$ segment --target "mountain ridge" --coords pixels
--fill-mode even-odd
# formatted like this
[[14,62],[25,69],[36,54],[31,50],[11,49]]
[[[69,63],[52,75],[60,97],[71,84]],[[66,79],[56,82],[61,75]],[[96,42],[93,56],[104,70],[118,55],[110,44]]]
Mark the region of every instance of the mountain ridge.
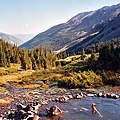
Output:
[[[77,44],[74,46],[73,46],[66,50],[67,53],[78,53],[78,51],[82,50],[82,48],[87,46],[93,43],[104,42],[108,41],[106,40],[111,40],[115,38],[119,38],[120,36],[120,20],[119,22],[120,18],[120,12],[116,17],[111,20],[108,21],[95,26],[95,27],[91,32],[90,34],[89,32],[89,36],[81,42]],[[99,29],[99,32],[97,34],[93,34],[98,31],[98,27]],[[100,26],[102,28],[99,28]]]
[[19,39],[16,37],[12,36],[12,35],[0,32],[0,39],[4,39],[3,40],[12,44],[17,44],[18,47],[20,45],[23,44],[23,41]]
[[109,6],[111,7],[107,6],[106,6],[100,9],[93,11],[84,12],[79,14],[75,16],[69,20],[67,21],[69,22],[64,23],[54,26],[46,31],[38,34],[34,38],[23,44],[19,47],[26,49],[33,49],[38,46],[43,45],[43,47],[47,46],[48,49],[53,48],[54,51],[59,51],[60,53],[60,49],[61,49],[67,46],[66,50],[67,49],[72,46],[72,43],[76,44],[82,41],[82,40],[86,35],[86,38],[89,32],[98,24],[111,20],[115,17],[120,13],[120,4],[116,4],[118,5]]

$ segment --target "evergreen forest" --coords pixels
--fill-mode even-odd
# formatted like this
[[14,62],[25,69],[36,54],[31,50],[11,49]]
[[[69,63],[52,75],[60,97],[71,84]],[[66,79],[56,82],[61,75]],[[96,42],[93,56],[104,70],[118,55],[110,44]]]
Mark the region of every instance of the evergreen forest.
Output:
[[43,51],[43,47],[41,46],[33,50],[24,50],[19,47],[18,48],[15,44],[13,45],[9,44],[8,42],[4,42],[3,40],[0,40],[0,67],[10,67],[10,63],[14,63],[21,64],[21,67],[26,70],[30,69],[33,70],[39,70],[44,68],[46,69],[50,69],[55,66],[56,56],[52,50],[51,48],[48,52],[46,48],[45,47],[45,51]]
[[104,85],[111,85],[113,86],[120,85],[120,76],[119,78],[120,72],[120,39],[116,37],[116,39],[108,41],[105,43],[99,42],[101,43],[94,43],[81,50],[83,51],[78,51],[79,54],[76,55],[74,52],[72,55],[66,53],[65,51],[60,53],[56,55],[52,50],[53,49],[47,50],[47,48],[43,49],[43,46],[38,47],[33,50],[25,50],[18,47],[14,44],[14,45],[9,44],[8,42],[4,42],[4,40],[0,40],[0,67],[4,67],[7,68],[11,67],[11,63],[14,64],[20,64],[21,68],[26,71],[27,70],[35,70],[36,72],[30,76],[20,78],[22,81],[22,83],[27,84],[31,82],[29,81],[40,79],[51,81],[58,81],[58,85],[61,86],[73,88],[91,88],[100,87]]

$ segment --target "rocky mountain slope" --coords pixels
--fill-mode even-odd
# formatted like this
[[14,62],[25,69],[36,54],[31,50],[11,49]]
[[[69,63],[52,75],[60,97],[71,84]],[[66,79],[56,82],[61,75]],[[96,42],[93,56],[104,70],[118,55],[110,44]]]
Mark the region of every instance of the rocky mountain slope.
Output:
[[86,35],[82,41],[75,45],[71,47],[66,50],[68,54],[69,53],[74,53],[74,52],[76,53],[81,50],[82,50],[82,48],[87,46],[93,43],[104,42],[108,41],[106,40],[111,40],[115,38],[120,38],[120,12],[116,17],[111,20],[107,21],[108,22],[103,22],[99,24],[98,24],[87,34]]
[[[100,24],[113,19],[115,17],[120,13],[120,4],[116,4],[118,5],[109,6],[111,7],[107,6],[102,8],[94,11],[86,12],[81,13],[75,16],[68,21],[68,22],[61,24],[55,26],[42,33],[39,34],[29,41],[20,46],[22,47],[20,48],[29,49],[33,49],[36,47],[41,46],[39,45],[47,46],[48,49],[51,48],[57,53],[61,51],[63,51],[81,42],[88,37],[90,33],[97,24]],[[94,33],[92,34],[96,34],[98,33]]]
[[14,43],[18,45],[18,46],[24,43],[23,42],[23,41],[11,35],[3,33],[0,32],[0,39],[4,39],[3,40],[12,44],[14,44]]

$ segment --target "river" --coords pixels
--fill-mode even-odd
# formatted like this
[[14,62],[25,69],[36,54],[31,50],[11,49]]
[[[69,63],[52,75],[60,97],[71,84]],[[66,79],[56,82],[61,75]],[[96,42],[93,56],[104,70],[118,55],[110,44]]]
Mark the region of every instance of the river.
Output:
[[[39,115],[43,120],[55,120],[53,119],[58,120],[120,120],[120,99],[114,100],[116,99],[105,98],[89,97],[85,97],[80,100],[74,99],[70,101],[64,102],[66,103],[61,103],[49,102],[48,105],[43,106],[40,108]],[[45,110],[46,107],[49,107],[53,105],[56,105],[65,112],[62,113],[62,117],[58,117],[50,118],[46,117]],[[99,112],[100,112],[103,117],[100,117],[98,113],[94,114],[92,114],[92,109],[91,107],[92,103],[96,103],[97,107],[96,107]]]

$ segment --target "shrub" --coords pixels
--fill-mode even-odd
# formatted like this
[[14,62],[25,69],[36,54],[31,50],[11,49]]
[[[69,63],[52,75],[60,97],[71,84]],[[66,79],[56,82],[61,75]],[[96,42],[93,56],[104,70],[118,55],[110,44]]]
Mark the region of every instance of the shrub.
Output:
[[64,77],[63,78],[59,80],[58,85],[63,86],[69,87],[72,88],[81,87],[79,88],[84,88],[99,87],[103,85],[103,84],[101,76],[96,74],[92,71],[86,71],[82,72],[76,73],[75,74],[74,76]]
[[103,70],[101,74],[102,78],[103,78],[104,84],[109,85],[114,85],[112,86],[119,85],[120,85],[120,76],[119,72],[109,71],[107,71]]

